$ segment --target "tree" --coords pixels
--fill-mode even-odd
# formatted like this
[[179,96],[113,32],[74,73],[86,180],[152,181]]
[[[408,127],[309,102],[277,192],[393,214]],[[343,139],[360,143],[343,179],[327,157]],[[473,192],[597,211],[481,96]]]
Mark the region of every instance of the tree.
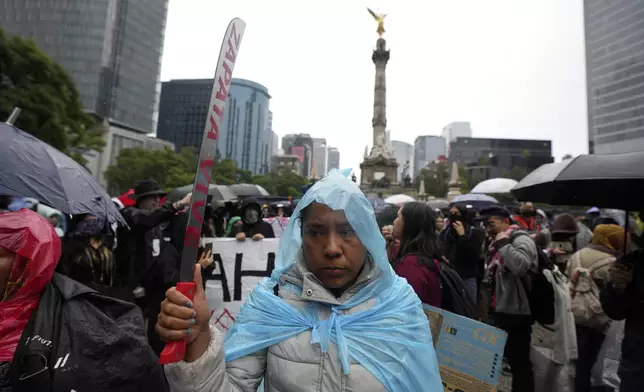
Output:
[[[450,175],[448,163],[443,162],[439,162],[428,167],[421,169],[419,176],[417,180],[417,184],[423,179],[425,187],[425,193],[437,197],[444,197],[448,191],[448,184]],[[418,185],[414,185],[416,189],[418,189]]]
[[307,179],[299,175],[288,170],[286,170],[279,172],[271,172],[265,175],[253,176],[252,183],[261,186],[273,195],[299,197],[302,195],[301,189],[308,183]]
[[194,148],[184,148],[178,153],[167,147],[162,150],[152,150],[141,148],[122,149],[114,164],[108,167],[105,174],[111,188],[120,193],[126,191],[134,186],[139,180],[150,179],[157,181],[163,189],[169,191],[174,188],[193,183],[196,171],[196,160],[197,156]]
[[0,121],[4,121],[16,106],[23,110],[15,123],[16,126],[69,155],[80,163],[86,164],[81,152],[91,149],[100,151],[104,145],[102,126],[98,126],[92,116],[83,112],[78,92],[72,80],[64,68],[55,62],[40,50],[33,41],[8,35],[0,28]]
[[252,183],[252,172],[238,168],[232,159],[225,159],[215,163],[212,170],[213,176],[213,183],[223,185],[230,185],[240,183]]
[[504,177],[505,177],[516,180],[517,181],[521,181],[528,173],[527,169],[521,166],[513,166],[511,170],[509,171],[506,170],[504,173]]

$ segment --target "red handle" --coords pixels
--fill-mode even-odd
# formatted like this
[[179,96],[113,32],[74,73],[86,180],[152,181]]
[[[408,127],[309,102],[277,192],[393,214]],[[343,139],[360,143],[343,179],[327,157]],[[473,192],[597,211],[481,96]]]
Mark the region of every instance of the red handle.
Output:
[[[184,359],[187,345],[187,336],[185,340],[179,341],[167,342],[159,358],[159,363],[163,365],[178,362]],[[196,287],[195,282],[180,282],[176,285],[176,289],[187,297],[188,297],[191,302],[194,298]]]

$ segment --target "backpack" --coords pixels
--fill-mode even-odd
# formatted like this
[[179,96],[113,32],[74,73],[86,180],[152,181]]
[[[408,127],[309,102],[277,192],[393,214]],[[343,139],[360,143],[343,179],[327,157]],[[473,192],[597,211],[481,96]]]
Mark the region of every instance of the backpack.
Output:
[[616,259],[611,256],[597,260],[586,268],[582,267],[581,258],[577,252],[570,260],[571,265],[569,270],[571,271],[570,277],[571,309],[576,324],[594,328],[603,328],[610,322],[610,318],[604,313],[599,297],[600,290],[593,277],[593,273],[597,270],[613,263]]
[[439,259],[439,276],[441,285],[442,297],[441,309],[469,318],[476,320],[476,306],[465,290],[465,286],[463,281],[459,275],[444,259]]
[[[520,279],[528,298],[530,310],[533,320],[543,325],[550,325],[555,323],[555,291],[553,286],[542,272],[545,270],[553,271],[554,265],[550,259],[541,248],[535,245],[537,250],[537,272],[529,270],[527,274]],[[526,233],[521,233],[517,235],[529,235]],[[516,238],[518,236],[513,236],[512,239]]]

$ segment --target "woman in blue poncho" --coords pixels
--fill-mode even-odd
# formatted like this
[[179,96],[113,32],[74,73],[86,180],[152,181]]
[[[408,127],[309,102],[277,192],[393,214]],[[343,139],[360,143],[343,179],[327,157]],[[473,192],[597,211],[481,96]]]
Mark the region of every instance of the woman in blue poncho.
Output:
[[[281,240],[275,269],[271,277],[260,282],[242,308],[233,327],[225,337],[208,323],[210,313],[200,283],[193,303],[173,288],[168,291],[158,320],[157,331],[166,340],[187,339],[189,343],[184,362],[166,366],[166,375],[173,391],[256,391],[263,378],[266,392],[323,391],[443,391],[428,323],[418,298],[406,281],[394,275],[387,258],[384,240],[380,234],[371,205],[356,185],[346,178],[346,172],[334,171],[314,185],[300,201]],[[195,269],[195,281],[201,282],[200,268]]]

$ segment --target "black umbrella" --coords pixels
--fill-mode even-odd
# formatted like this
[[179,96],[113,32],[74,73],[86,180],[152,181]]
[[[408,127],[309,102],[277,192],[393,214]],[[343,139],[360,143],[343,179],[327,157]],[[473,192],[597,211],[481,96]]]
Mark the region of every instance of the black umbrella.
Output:
[[40,202],[55,208],[65,213],[74,215],[81,214],[91,214],[96,216],[105,217],[111,222],[117,221],[125,223],[124,219],[114,205],[106,191],[86,169],[69,157],[61,152],[31,135],[5,123],[0,123],[0,194],[35,198]]
[[[212,201],[229,201],[236,200],[237,197],[228,186],[223,185],[219,185],[209,184],[209,195],[212,195]],[[177,201],[181,199],[193,190],[193,185],[187,185],[175,189],[170,192],[167,197],[169,201]]]
[[593,206],[630,210],[640,210],[644,205],[639,191],[644,184],[644,152],[598,155],[582,155],[566,162],[546,164],[533,171],[516,185],[511,192],[520,201],[529,201],[545,203],[553,205],[570,205]]
[[230,186],[230,188],[238,197],[243,198],[248,197],[267,196],[271,195],[264,188],[258,185],[254,184],[235,184]]

